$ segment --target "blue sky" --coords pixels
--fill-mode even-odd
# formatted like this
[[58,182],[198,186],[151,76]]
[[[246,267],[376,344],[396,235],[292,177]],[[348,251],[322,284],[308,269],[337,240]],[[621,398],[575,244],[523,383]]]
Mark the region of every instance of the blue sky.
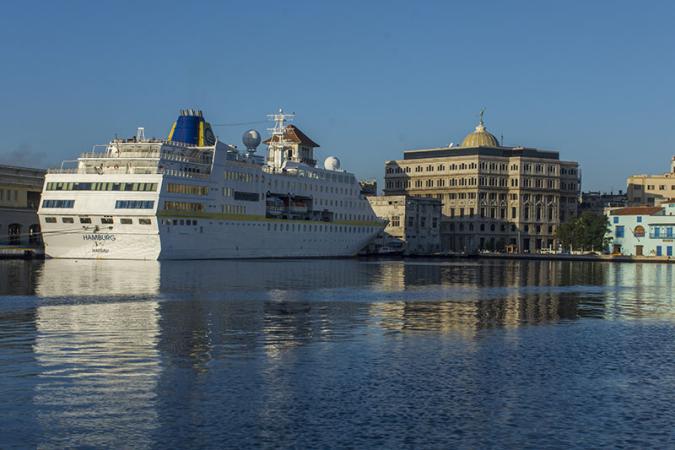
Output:
[[[53,166],[115,136],[133,135],[136,126],[145,126],[147,136],[165,136],[180,107],[200,107],[212,123],[256,122],[280,107],[297,113],[296,124],[321,145],[319,158],[337,154],[345,167],[361,178],[383,177],[383,160],[400,158],[403,150],[458,143],[476,125],[479,109],[486,107],[486,126],[508,145],[524,145],[560,151],[563,159],[579,160],[583,169],[583,189],[622,190],[629,173],[664,173],[675,150],[675,5],[667,2],[533,2],[509,1],[426,2],[286,1],[194,2],[52,1],[5,3],[0,19],[0,136],[0,162],[20,165]],[[239,145],[245,126],[215,128],[221,140]],[[263,132],[266,124],[255,125]]]

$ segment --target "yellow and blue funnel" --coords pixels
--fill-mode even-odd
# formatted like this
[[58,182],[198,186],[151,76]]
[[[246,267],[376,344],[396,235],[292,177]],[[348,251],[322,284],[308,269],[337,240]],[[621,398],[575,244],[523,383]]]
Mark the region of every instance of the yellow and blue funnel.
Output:
[[179,142],[191,145],[200,146],[210,146],[215,145],[216,139],[210,124],[204,120],[201,109],[198,111],[190,109],[185,110],[181,110],[181,113],[177,120],[172,126],[171,130],[168,137],[168,141],[175,142]]

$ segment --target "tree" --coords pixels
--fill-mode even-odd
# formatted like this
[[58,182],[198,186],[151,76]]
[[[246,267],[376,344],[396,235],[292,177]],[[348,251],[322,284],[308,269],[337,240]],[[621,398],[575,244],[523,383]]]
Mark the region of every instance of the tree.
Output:
[[557,237],[563,248],[569,248],[585,250],[600,250],[608,247],[610,239],[605,236],[609,230],[609,219],[604,215],[595,214],[591,212],[585,212],[574,220],[561,225],[558,229]]

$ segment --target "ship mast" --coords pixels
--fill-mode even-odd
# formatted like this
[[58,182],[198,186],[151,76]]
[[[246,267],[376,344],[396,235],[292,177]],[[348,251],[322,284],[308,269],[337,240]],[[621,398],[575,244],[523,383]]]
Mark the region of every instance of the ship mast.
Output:
[[293,114],[287,114],[280,108],[277,113],[268,115],[269,118],[275,122],[275,126],[272,128],[268,128],[272,135],[270,141],[268,153],[268,164],[277,169],[281,169],[288,158],[287,152],[290,148],[290,146],[286,139],[286,122],[291,120],[296,116]]

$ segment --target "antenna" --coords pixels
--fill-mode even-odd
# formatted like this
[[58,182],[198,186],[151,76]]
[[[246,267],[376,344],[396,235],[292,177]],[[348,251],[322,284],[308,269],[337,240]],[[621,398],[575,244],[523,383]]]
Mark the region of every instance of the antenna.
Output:
[[272,128],[268,128],[268,131],[272,132],[273,136],[275,135],[279,135],[281,136],[285,134],[285,122],[294,120],[295,114],[287,114],[282,111],[284,110],[280,108],[277,113],[268,115],[269,119],[275,122],[275,126]]

